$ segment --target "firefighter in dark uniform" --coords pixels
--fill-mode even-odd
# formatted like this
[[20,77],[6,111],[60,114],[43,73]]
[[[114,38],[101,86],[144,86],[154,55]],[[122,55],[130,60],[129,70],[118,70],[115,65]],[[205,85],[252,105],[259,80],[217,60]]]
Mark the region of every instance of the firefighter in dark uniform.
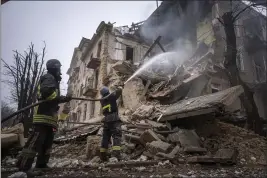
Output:
[[36,168],[48,168],[47,164],[49,161],[54,135],[57,130],[58,125],[57,124],[57,113],[59,109],[58,103],[70,102],[71,98],[70,96],[60,96],[60,90],[59,86],[61,79],[61,63],[56,59],[51,59],[46,62],[47,74],[41,76],[39,84],[37,94],[38,100],[51,100],[47,102],[39,105],[34,108],[33,123],[33,133],[29,137],[18,159],[17,166],[21,172],[22,171],[27,172],[31,167],[35,157],[38,152]]
[[107,152],[111,137],[113,138],[112,156],[118,158],[116,159],[120,160],[121,142],[122,133],[121,128],[121,121],[118,114],[117,99],[121,96],[122,92],[122,87],[119,87],[116,91],[111,94],[110,93],[108,88],[107,87],[103,87],[100,91],[100,92],[103,98],[104,97],[108,96],[109,97],[105,99],[100,101],[101,102],[103,115],[105,116],[104,120],[103,133],[102,141],[100,151],[100,156],[102,161],[107,161]]

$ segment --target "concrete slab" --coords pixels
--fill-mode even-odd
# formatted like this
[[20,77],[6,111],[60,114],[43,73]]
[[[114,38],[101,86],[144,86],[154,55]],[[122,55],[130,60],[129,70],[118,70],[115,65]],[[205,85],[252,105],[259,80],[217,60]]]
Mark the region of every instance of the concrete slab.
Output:
[[18,143],[19,143],[19,138],[18,134],[8,133],[10,134],[1,134],[1,146],[2,148],[7,147],[13,144]]
[[185,100],[183,100],[177,103],[172,105],[166,109],[162,115],[162,116],[157,120],[162,122],[165,121],[172,120],[194,116],[211,113],[216,111],[220,109],[220,107],[224,107],[229,105],[235,101],[239,96],[241,94],[244,92],[243,87],[239,85],[216,93],[211,94],[198,97],[192,98]]
[[214,156],[216,158],[220,160],[220,163],[231,164],[237,163],[236,162],[238,154],[238,151],[235,149],[219,149]]
[[180,129],[177,133],[178,139],[180,143],[183,148],[190,147],[198,147],[199,149],[200,145],[200,139],[194,130]]
[[135,69],[135,67],[131,64],[125,61],[119,61],[113,65],[112,68],[117,71],[123,74],[127,74],[130,75],[134,73]]
[[150,143],[148,143],[146,144],[148,149],[151,153],[156,154],[159,152],[167,153],[169,148],[171,147],[171,144],[161,141],[154,141]]
[[158,153],[157,152],[157,156],[162,157],[168,159],[174,159],[176,155],[180,150],[180,146],[177,145],[169,154],[161,153],[162,152]]
[[151,129],[146,131],[140,136],[140,140],[141,139],[143,143],[149,143],[153,141],[159,141],[160,139],[155,132],[154,133]]

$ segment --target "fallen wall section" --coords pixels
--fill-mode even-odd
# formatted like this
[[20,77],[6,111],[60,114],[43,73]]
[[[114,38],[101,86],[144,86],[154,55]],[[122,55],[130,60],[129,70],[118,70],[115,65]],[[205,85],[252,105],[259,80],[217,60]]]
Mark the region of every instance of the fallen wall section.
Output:
[[166,110],[161,116],[158,120],[159,121],[175,120],[176,119],[189,117],[199,115],[206,114],[217,111],[218,110],[223,107],[227,106],[234,102],[239,96],[241,94],[245,91],[243,89],[240,85],[222,91],[211,94],[193,98],[187,99],[172,105],[166,109]]

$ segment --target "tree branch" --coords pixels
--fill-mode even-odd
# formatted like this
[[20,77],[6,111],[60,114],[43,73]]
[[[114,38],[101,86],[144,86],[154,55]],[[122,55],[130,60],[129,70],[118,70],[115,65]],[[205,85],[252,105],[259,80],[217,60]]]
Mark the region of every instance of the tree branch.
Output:
[[239,15],[248,9],[252,7],[259,6],[259,5],[263,5],[267,4],[267,3],[254,3],[250,5],[249,5],[240,11],[234,16],[232,20],[233,20],[233,22],[237,19]]

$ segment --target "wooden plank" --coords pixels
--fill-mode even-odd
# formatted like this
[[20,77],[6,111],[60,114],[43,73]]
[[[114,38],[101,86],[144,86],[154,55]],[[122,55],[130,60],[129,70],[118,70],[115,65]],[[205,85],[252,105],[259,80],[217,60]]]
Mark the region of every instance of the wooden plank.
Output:
[[189,78],[186,79],[181,83],[186,84],[202,76],[203,74],[198,73],[198,74],[191,75]]
[[145,54],[140,61],[143,61],[152,50],[159,41],[160,41],[161,37],[162,36],[158,36],[157,38],[153,43]]
[[167,52],[166,51],[163,47],[159,41],[157,42],[159,46],[163,52]]
[[207,155],[203,156],[194,156],[187,158],[187,162],[189,163],[193,163],[208,164],[216,164],[218,161],[218,159],[211,156],[206,156]]

